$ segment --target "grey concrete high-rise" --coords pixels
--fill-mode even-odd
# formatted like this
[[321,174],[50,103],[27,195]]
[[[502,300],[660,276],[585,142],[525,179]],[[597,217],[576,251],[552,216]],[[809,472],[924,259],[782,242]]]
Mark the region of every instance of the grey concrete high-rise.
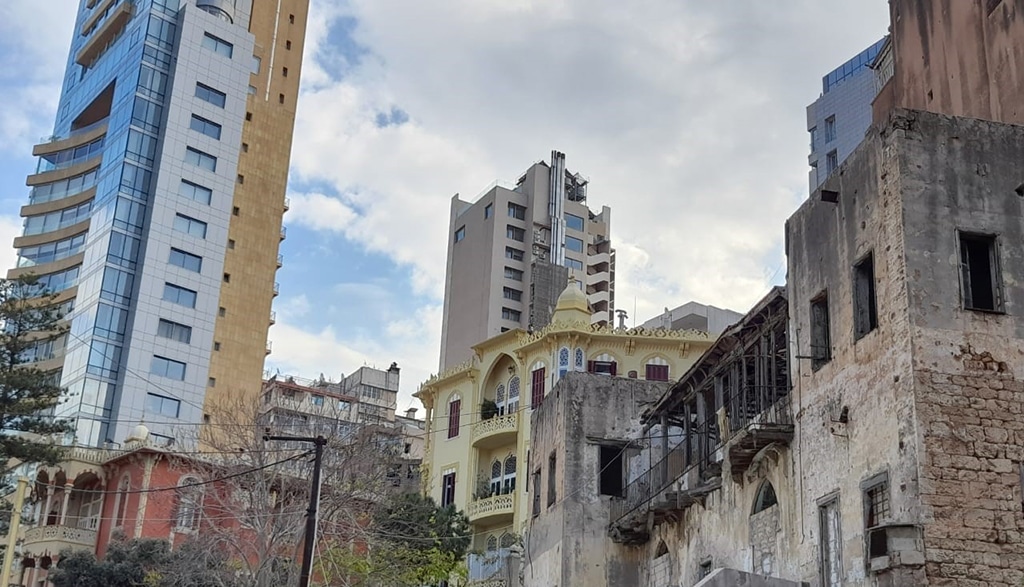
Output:
[[887,42],[887,38],[882,38],[822,78],[822,95],[807,107],[807,128],[810,135],[810,153],[808,161],[811,167],[809,175],[809,187],[812,192],[822,184],[827,176],[845,160],[862,141],[872,121],[872,103],[879,90],[871,66]]
[[66,400],[54,409],[56,416],[75,419],[75,441],[94,446],[121,440],[143,419],[155,436],[173,437],[181,426],[208,422],[207,404],[212,397],[258,397],[275,284],[288,163],[309,0],[80,0],[52,137],[33,148],[39,164],[26,183],[32,188],[22,212],[25,232],[13,242],[19,259],[9,278],[32,272],[55,294],[70,328],[66,337],[29,349],[30,359],[67,389]]
[[494,185],[474,202],[467,202],[454,195],[451,206],[440,364],[442,370],[468,359],[472,353],[472,346],[511,329],[537,330],[547,325],[558,297],[570,279],[585,290],[595,323],[612,324],[614,313],[615,252],[610,241],[611,209],[604,205],[599,213],[592,212],[586,204],[588,179],[565,168],[565,154],[553,150],[550,164],[542,161],[533,165],[510,187]]

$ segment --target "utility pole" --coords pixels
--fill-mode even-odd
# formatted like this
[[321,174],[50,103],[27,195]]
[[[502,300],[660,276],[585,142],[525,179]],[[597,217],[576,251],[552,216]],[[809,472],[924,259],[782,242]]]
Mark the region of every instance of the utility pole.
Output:
[[300,570],[299,587],[309,587],[313,555],[316,537],[317,517],[321,479],[323,449],[327,442],[326,438],[321,435],[313,437],[272,436],[268,433],[264,435],[264,441],[289,441],[310,443],[314,444],[314,467],[310,495],[309,505],[307,509],[305,535],[303,547],[303,556]]
[[19,477],[13,506],[12,517],[9,525],[7,546],[4,555],[2,570],[0,576],[3,585],[10,585],[10,576],[13,566],[14,552],[16,544],[26,490],[29,482],[27,478],[23,476]]

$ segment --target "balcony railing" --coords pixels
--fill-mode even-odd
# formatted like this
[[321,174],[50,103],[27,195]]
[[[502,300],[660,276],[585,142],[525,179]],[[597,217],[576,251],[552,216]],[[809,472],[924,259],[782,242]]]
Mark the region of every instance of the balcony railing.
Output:
[[481,421],[473,425],[471,438],[474,445],[481,441],[483,441],[499,435],[510,434],[515,434],[518,430],[518,411],[514,411],[505,415],[493,417],[489,419]]
[[270,325],[275,325],[277,320],[276,311],[271,310],[269,319]]
[[467,516],[471,522],[493,516],[510,515],[514,514],[516,499],[515,500],[516,493],[512,492],[507,494],[497,495],[486,498],[477,500],[470,502],[466,510]]
[[280,294],[280,284],[276,281],[273,286],[273,295],[276,296]]
[[290,209],[291,202],[289,197],[285,197],[284,199],[284,203],[283,207],[286,212]]
[[70,526],[50,525],[37,527],[26,530],[23,541],[26,546],[36,543],[48,541],[55,541],[72,545],[91,548],[95,546],[97,531]]

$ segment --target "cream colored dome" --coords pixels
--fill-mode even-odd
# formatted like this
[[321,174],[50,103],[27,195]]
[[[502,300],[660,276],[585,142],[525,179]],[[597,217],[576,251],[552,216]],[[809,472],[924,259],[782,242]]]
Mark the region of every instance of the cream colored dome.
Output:
[[590,311],[586,295],[583,291],[579,282],[575,281],[570,281],[566,288],[560,295],[557,301],[556,310],[580,310],[589,313]]
[[147,427],[143,423],[139,423],[129,434],[125,441],[126,443],[133,442],[145,442],[149,438],[150,433]]

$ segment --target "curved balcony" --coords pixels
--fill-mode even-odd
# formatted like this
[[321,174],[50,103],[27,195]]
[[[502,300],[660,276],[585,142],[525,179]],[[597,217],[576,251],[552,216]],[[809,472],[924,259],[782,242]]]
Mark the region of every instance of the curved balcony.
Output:
[[26,530],[24,536],[24,548],[28,551],[38,555],[46,553],[55,554],[67,549],[74,550],[91,550],[95,548],[97,531],[63,525],[48,525],[33,528]]
[[492,497],[472,501],[467,505],[466,513],[470,523],[489,524],[496,523],[505,519],[511,520],[515,513],[516,499],[516,492],[506,494],[490,496]]
[[518,432],[519,418],[518,411],[501,416],[497,416],[478,422],[473,425],[471,438],[473,446],[479,448],[493,448],[514,443]]

